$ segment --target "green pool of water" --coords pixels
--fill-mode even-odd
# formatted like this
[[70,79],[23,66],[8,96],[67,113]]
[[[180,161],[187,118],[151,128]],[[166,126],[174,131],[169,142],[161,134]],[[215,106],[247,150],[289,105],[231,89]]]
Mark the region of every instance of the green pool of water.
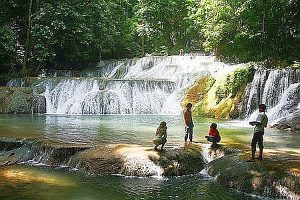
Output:
[[[217,184],[209,177],[200,174],[179,177],[161,178],[140,178],[134,177],[112,176],[88,177],[68,169],[56,169],[38,166],[15,165],[0,167],[0,199],[107,199],[256,199],[257,197],[247,195],[226,189]],[[0,137],[11,138],[31,138],[47,143],[100,145],[125,143],[130,144],[138,144],[146,146],[153,146],[151,142],[160,121],[166,121],[168,128],[168,137],[167,148],[183,146],[184,130],[184,124],[181,116],[142,115],[21,115],[0,115]],[[210,124],[216,122],[222,138],[221,144],[245,149],[249,149],[253,129],[244,122],[211,119],[195,118],[194,141],[204,143]],[[269,149],[288,152],[292,154],[299,153],[300,134],[267,129],[265,136],[265,148]]]
[[87,177],[80,175],[76,173],[61,169],[53,169],[42,167],[20,166],[0,167],[0,199],[30,199],[35,200],[71,199],[78,200],[121,199],[209,199],[224,200],[229,199],[259,199],[243,194],[228,190],[216,184],[210,179],[200,174],[188,176],[177,177],[173,177],[166,179],[129,177],[115,176]]

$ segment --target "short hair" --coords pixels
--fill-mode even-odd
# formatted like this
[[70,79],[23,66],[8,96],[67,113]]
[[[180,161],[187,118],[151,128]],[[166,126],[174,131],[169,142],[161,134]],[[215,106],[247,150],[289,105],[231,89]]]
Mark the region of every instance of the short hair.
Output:
[[192,103],[187,103],[186,107],[192,107]]
[[265,112],[266,108],[266,105],[264,104],[259,104],[259,109],[263,109]]
[[167,122],[163,121],[159,123],[161,124],[158,126],[162,127],[166,127],[166,123]]
[[210,128],[215,128],[216,129],[217,128],[217,124],[216,123],[212,123],[210,126]]

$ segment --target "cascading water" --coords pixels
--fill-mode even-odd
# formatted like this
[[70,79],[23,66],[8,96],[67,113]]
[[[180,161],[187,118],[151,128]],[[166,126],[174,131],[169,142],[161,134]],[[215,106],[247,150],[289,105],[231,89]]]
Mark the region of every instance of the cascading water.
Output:
[[102,88],[99,87],[101,81],[93,80],[76,80],[64,79],[57,85],[52,90],[50,85],[47,85],[45,95],[47,103],[47,113],[64,114],[141,114],[158,114],[163,106],[165,100],[174,90],[174,83],[167,81],[155,81],[133,80],[115,80],[107,81],[106,86]]
[[145,57],[137,60],[127,61],[117,61],[110,63],[106,61],[99,64],[99,69],[94,72],[86,72],[87,76],[95,78],[63,78],[57,84],[57,80],[49,80],[44,84],[46,88],[45,94],[47,105],[47,113],[58,114],[181,114],[181,108],[180,102],[184,96],[185,89],[192,85],[195,81],[204,76],[212,75],[216,76],[220,75],[225,76],[236,68],[236,66],[228,66],[223,63],[215,61],[215,57],[211,56],[197,56],[193,57],[187,56],[170,56],[168,57]]
[[254,77],[253,81],[248,85],[243,105],[243,110],[250,119],[254,119],[257,113],[258,104],[262,103],[266,104],[267,108],[267,114],[271,123],[275,122],[291,113],[295,112],[299,110],[300,94],[300,69],[284,69],[282,70],[257,70]]
[[[186,89],[190,87],[198,80],[203,77],[212,76],[217,80],[221,80],[241,65],[227,65],[223,63],[215,61],[215,57],[211,56],[169,56],[167,57],[146,57],[138,59],[115,61],[101,61],[97,69],[82,72],[79,78],[69,77],[53,78],[43,82],[47,107],[47,113],[56,114],[173,114],[177,115],[181,113],[181,102],[184,97]],[[242,117],[253,118],[260,103],[266,103],[268,110],[272,115],[270,122],[280,119],[289,113],[295,112],[299,107],[299,88],[296,84],[300,82],[300,69],[269,70],[259,69],[255,73],[253,81],[247,86],[241,110]]]

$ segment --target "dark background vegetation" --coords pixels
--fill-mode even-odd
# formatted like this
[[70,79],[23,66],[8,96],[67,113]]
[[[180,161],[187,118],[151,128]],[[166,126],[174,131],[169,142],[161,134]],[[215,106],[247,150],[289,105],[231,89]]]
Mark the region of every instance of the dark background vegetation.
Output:
[[156,55],[167,55],[178,54],[181,48],[186,52],[199,52],[216,55],[218,58],[233,62],[264,61],[271,66],[282,65],[288,65],[300,59],[300,0],[266,0],[262,1],[250,0],[121,0],[1,0],[0,5],[0,85],[5,83],[10,77],[36,75],[43,69],[74,69],[79,70],[93,66],[102,59],[113,59],[139,57],[149,54]]

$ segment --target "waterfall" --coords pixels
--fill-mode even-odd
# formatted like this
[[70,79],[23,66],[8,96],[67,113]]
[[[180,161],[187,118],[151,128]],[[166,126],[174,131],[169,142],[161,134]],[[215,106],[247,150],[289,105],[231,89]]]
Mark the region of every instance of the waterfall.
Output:
[[300,95],[300,69],[291,69],[287,69],[277,70],[257,70],[254,77],[253,81],[247,86],[245,97],[243,104],[243,110],[247,117],[253,120],[257,113],[258,105],[262,103],[266,104],[267,108],[267,114],[271,123],[275,122],[291,113],[295,112],[299,109]]
[[[162,108],[166,98],[174,91],[174,83],[167,81],[157,81],[135,80],[116,80],[106,81],[105,85],[104,87],[102,81],[85,79],[83,80],[63,79],[52,89],[49,83],[46,88],[45,96],[47,100],[47,113],[64,114],[150,114],[159,114],[161,109]],[[103,89],[99,87],[103,85]]]
[[266,82],[268,76],[268,72],[265,70],[259,70],[255,72],[254,78],[251,84],[247,87],[245,97],[244,103],[243,104],[245,108],[243,110],[246,114],[247,115],[251,114],[254,110],[258,108],[259,103],[261,102],[264,86]]
[[215,61],[215,57],[211,56],[197,56],[193,57],[187,56],[169,56],[165,57],[146,57],[139,59],[115,61],[101,61],[96,69],[81,72],[81,77],[57,77],[43,82],[45,89],[44,95],[46,99],[47,113],[56,114],[177,114],[181,114],[181,100],[183,99],[185,90],[202,77],[211,75],[218,76],[225,76],[234,70],[238,66],[230,66],[220,62]]

